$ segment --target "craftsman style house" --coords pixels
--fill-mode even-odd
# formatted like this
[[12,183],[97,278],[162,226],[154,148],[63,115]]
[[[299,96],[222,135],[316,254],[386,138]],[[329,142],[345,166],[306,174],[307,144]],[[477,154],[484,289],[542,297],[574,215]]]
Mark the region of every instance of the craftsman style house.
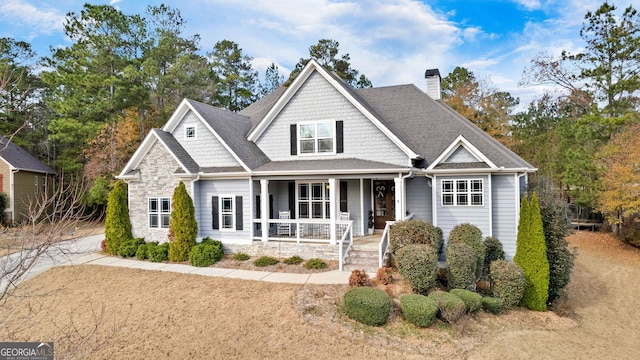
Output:
[[162,129],[152,129],[118,177],[128,183],[130,216],[135,237],[143,237],[148,241],[166,241],[173,190],[180,181],[184,182],[194,202],[200,237],[220,239],[228,251],[253,249],[290,254],[300,251],[330,258],[344,257],[352,240],[368,233],[370,225],[381,232],[392,222],[412,218],[428,220],[442,229],[446,238],[453,225],[466,222],[476,224],[485,235],[501,239],[508,257],[514,256],[520,199],[529,173],[536,169],[440,101],[440,79],[438,70],[426,71],[427,94],[413,85],[355,89],[311,60],[289,88],[280,88],[237,114],[185,98]]

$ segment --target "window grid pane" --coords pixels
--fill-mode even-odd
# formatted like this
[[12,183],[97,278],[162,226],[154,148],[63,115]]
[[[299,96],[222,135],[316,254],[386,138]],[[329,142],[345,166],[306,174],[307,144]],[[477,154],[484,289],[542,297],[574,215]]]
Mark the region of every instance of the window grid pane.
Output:
[[298,138],[300,153],[302,154],[329,153],[334,153],[335,139],[335,124],[332,120],[327,122],[322,122],[311,124],[302,124],[298,125]]
[[484,201],[483,184],[483,180],[443,180],[441,183],[442,206],[467,206],[471,205],[478,206],[482,206]]

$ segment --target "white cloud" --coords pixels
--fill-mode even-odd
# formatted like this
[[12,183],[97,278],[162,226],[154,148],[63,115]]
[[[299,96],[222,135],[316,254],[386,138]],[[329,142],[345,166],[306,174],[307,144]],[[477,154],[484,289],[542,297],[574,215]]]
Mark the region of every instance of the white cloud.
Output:
[[35,6],[24,0],[3,0],[0,4],[0,18],[16,26],[27,27],[31,29],[32,38],[38,34],[51,34],[55,32],[62,31],[65,17],[64,13],[54,8],[43,5]]

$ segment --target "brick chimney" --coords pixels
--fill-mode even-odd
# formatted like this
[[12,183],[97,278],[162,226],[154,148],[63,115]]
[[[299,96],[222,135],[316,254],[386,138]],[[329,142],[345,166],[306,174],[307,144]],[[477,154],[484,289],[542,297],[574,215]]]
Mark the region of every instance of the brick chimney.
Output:
[[427,95],[429,95],[432,99],[437,100],[441,100],[441,79],[440,74],[438,69],[427,69],[425,73],[426,91]]

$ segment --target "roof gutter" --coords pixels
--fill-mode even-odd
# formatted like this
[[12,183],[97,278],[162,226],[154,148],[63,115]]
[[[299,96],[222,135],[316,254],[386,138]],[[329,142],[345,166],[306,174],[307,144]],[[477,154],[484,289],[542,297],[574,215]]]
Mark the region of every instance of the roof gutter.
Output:
[[537,171],[537,168],[506,168],[502,167],[500,168],[464,169],[432,169],[430,170],[426,169],[422,169],[424,174],[451,175],[480,173],[484,174],[489,173],[526,173],[533,172]]

